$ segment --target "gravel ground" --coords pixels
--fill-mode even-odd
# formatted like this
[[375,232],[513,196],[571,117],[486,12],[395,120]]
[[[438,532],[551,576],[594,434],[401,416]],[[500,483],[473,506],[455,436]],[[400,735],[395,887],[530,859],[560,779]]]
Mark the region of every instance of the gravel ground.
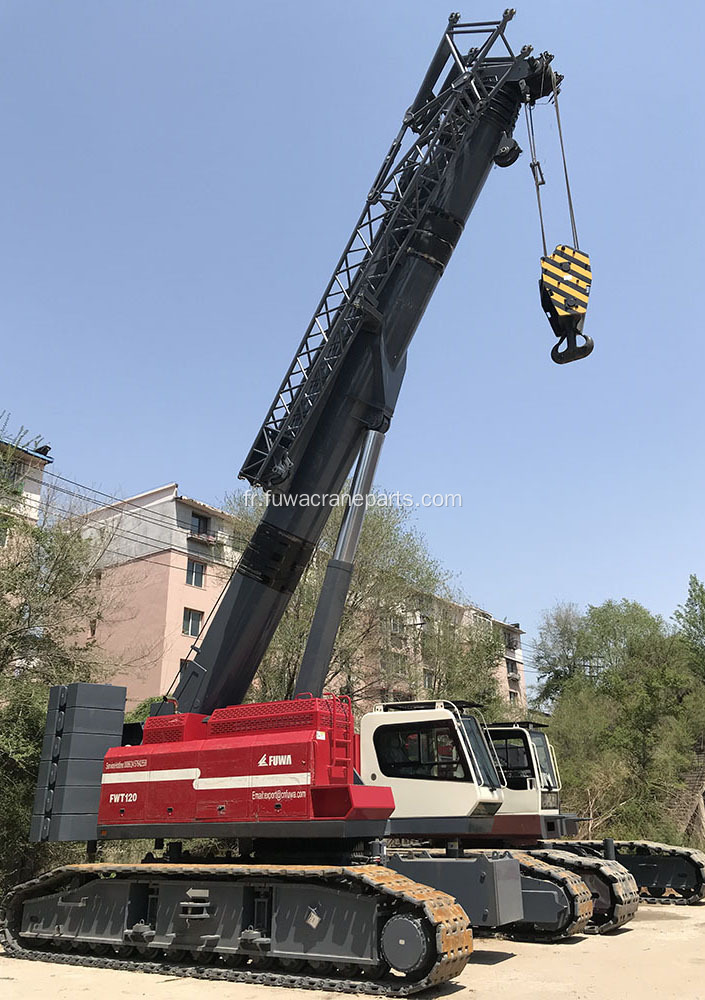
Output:
[[[641,906],[635,920],[621,931],[603,938],[590,936],[575,938],[557,945],[529,944],[478,938],[472,960],[460,978],[440,992],[442,997],[473,1000],[632,1000],[705,1000],[705,904],[692,907]],[[55,965],[8,959],[0,952],[0,997],[6,1000],[113,1000],[284,1000],[287,995],[302,1000],[340,999],[341,995],[314,991],[287,990],[230,983],[187,980],[173,977]]]

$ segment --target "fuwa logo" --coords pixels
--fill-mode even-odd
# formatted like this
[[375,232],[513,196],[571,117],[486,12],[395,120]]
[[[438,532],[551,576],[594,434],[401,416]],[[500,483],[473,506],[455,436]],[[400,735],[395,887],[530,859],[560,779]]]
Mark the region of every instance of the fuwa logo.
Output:
[[264,753],[257,763],[259,767],[291,765],[292,763],[292,759],[291,754],[277,755],[269,755]]

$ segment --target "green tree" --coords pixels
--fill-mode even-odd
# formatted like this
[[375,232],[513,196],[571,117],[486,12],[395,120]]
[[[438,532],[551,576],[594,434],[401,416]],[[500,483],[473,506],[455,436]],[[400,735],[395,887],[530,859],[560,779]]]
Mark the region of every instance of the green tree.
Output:
[[690,650],[694,669],[705,679],[705,586],[694,573],[689,576],[688,594],[685,603],[677,608],[673,616],[677,624],[680,634]]
[[573,603],[560,603],[544,614],[533,655],[533,662],[539,676],[537,699],[540,704],[550,704],[560,695],[566,683],[575,676],[595,677],[607,670],[618,668],[626,662],[635,650],[661,635],[666,627],[663,619],[652,614],[639,603],[625,599],[617,601],[611,599],[598,606],[589,605],[584,613]]
[[0,552],[0,677],[27,680],[48,684],[91,679],[104,670],[103,655],[90,636],[90,623],[99,621],[103,614],[103,597],[96,583],[96,571],[101,553],[82,536],[79,525],[70,523],[33,523],[16,516],[12,521],[4,547]]
[[571,603],[558,603],[551,610],[544,612],[533,651],[532,660],[538,675],[537,700],[539,704],[550,703],[558,697],[569,680],[575,676],[584,673],[588,654],[583,626],[584,619],[577,606]]
[[649,645],[667,632],[666,624],[660,616],[654,615],[638,602],[623,599],[619,601],[610,599],[597,606],[589,605],[581,629],[586,656],[584,666],[588,673],[597,673],[621,667],[634,655],[640,653]]
[[505,707],[500,696],[496,670],[496,664],[502,660],[504,643],[499,629],[493,627],[491,622],[467,621],[468,615],[458,614],[457,604],[439,600],[435,614],[427,621],[422,639],[422,658],[426,692],[434,697],[474,701],[482,704],[488,719],[501,715]]
[[618,718],[618,706],[610,696],[595,689],[595,685],[583,675],[579,674],[569,679],[563,687],[550,720],[549,737],[556,749],[563,788],[562,795],[563,807],[586,819],[584,834],[589,838],[604,836],[612,829],[616,815],[625,805],[631,771],[626,755],[612,744],[611,734]]
[[14,882],[56,858],[72,854],[64,845],[27,845],[27,840],[45,720],[49,685],[105,678],[110,668],[89,634],[89,623],[102,617],[104,596],[96,585],[95,569],[103,551],[82,537],[80,517],[55,523],[43,513],[35,524],[23,502],[21,453],[17,440],[0,444],[0,516],[6,531],[0,550],[0,759],[3,779],[0,783],[0,880]]
[[590,606],[574,625],[583,657],[569,677],[563,680],[552,704],[551,737],[556,746],[564,782],[564,803],[588,819],[588,835],[677,839],[671,809],[693,760],[693,748],[705,717],[705,687],[693,671],[687,644],[661,619],[636,602],[609,600],[598,606]]

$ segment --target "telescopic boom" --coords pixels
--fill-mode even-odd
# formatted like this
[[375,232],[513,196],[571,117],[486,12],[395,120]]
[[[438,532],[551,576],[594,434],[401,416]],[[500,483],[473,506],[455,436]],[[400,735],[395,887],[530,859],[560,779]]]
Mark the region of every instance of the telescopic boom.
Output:
[[503,33],[514,12],[508,9],[499,23],[466,26],[453,14],[424,80],[368,194],[362,213],[245,462],[240,476],[265,490],[287,495],[287,501],[267,508],[174,694],[180,712],[209,712],[220,706],[241,703],[329,516],[330,505],[308,505],[310,494],[338,494],[370,431],[387,432],[404,375],[408,346],[494,163],[509,165],[519,153],[512,134],[521,105],[550,93],[549,54],[534,58],[529,47],[514,55]]

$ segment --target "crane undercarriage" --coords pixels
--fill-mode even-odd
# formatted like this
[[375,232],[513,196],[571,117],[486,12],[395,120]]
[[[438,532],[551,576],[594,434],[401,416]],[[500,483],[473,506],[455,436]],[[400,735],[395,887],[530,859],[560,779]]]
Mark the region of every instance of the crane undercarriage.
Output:
[[205,864],[152,862],[132,865],[89,864],[65,866],[15,888],[5,901],[0,934],[6,953],[12,957],[295,987],[405,996],[457,977],[472,952],[472,933],[465,913],[452,897],[381,866]]
[[[254,864],[247,859],[196,859],[169,850],[161,859],[150,854],[141,864],[127,865],[105,863],[65,866],[15,888],[5,901],[0,920],[0,937],[8,956],[164,973],[173,967],[176,974],[315,988],[409,994],[459,975],[472,951],[472,930],[525,940],[552,941],[583,933],[606,933],[631,919],[639,903],[634,880],[618,863],[556,851],[469,851],[458,858],[427,850],[382,848],[382,862],[349,864]],[[511,864],[519,862],[522,918],[512,919]]]
[[[522,914],[520,919],[503,923],[484,920],[478,906],[477,886],[464,884],[444,854],[432,849],[407,847],[387,852],[385,863],[420,881],[426,881],[453,893],[469,914],[474,931],[539,941],[553,941],[583,933],[609,933],[632,919],[639,905],[637,886],[631,874],[618,863],[600,858],[581,856],[557,850],[484,850],[468,848],[461,857],[502,857],[516,861],[519,865]],[[443,865],[449,865],[444,874]]]
[[[574,857],[573,871],[525,852],[469,852],[458,859],[425,850],[391,850],[383,856],[384,864],[253,864],[245,859],[170,860],[171,853],[133,865],[91,864],[65,866],[15,888],[5,901],[0,920],[0,939],[10,957],[278,985],[407,996],[459,975],[473,950],[469,911],[477,930],[526,940],[553,941],[595,929],[604,932],[629,919],[637,904],[636,893],[625,893],[614,863]],[[514,861],[520,863],[522,919],[512,921],[509,869]],[[589,868],[600,870],[590,888],[581,876]],[[602,886],[611,878],[613,895],[607,900]],[[504,886],[505,901],[495,899]],[[442,891],[446,883],[454,895]]]

